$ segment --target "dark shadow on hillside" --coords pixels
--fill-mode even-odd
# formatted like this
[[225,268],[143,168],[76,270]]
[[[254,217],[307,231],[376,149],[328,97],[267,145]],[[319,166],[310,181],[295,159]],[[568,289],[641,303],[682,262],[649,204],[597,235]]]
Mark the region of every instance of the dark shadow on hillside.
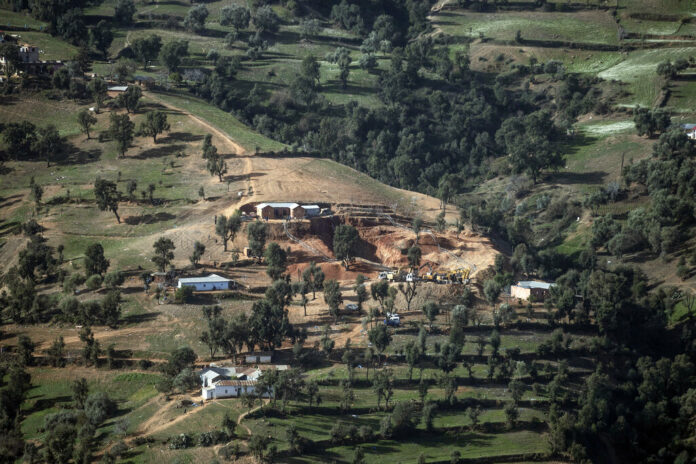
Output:
[[[156,319],[162,313],[155,311],[154,312],[150,312],[138,314],[130,315],[126,316],[122,318],[124,323],[129,324],[137,324],[152,321]],[[133,286],[129,288],[134,288]]]
[[252,172],[252,173],[240,175],[233,175],[225,176],[223,179],[224,182],[233,182],[242,181],[248,179],[256,179],[266,175],[265,173],[257,172]]
[[131,216],[124,218],[124,222],[129,225],[150,224],[161,222],[174,219],[176,216],[170,213],[163,212],[159,212],[154,214],[146,214],[138,216]]
[[350,83],[344,88],[341,82],[337,80],[332,80],[327,83],[322,85],[321,92],[329,92],[346,94],[347,96],[354,95],[361,95],[365,96],[376,95],[378,92],[373,87],[361,86]]
[[72,398],[69,396],[61,396],[53,398],[41,398],[36,401],[32,407],[23,411],[24,415],[29,415],[35,412],[43,411],[43,410],[55,407],[59,403],[67,403],[72,401]]
[[22,201],[23,196],[19,194],[14,194],[16,195],[12,195],[5,198],[0,198],[0,209],[5,208],[6,208],[15,204]]
[[186,145],[180,144],[175,144],[154,148],[149,149],[141,152],[132,158],[139,159],[144,159],[157,158],[172,155],[178,152],[182,152],[186,149]]
[[201,135],[196,135],[191,133],[185,132],[169,132],[166,136],[162,137],[158,140],[158,143],[163,143],[186,142],[194,142],[202,140],[205,138]]

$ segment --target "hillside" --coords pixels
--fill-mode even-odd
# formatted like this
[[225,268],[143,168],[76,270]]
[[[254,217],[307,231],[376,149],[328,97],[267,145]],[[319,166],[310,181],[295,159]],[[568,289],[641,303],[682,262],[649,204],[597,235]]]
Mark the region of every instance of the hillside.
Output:
[[[681,126],[696,123],[696,17],[688,0],[437,0],[142,0],[1,1],[0,129],[0,455],[29,462],[486,463],[690,462],[695,459],[696,331],[696,130]],[[211,366],[237,366],[242,375],[203,381],[198,372]],[[318,205],[316,217],[296,216],[292,204]],[[185,276],[213,283],[213,290],[182,285]]]

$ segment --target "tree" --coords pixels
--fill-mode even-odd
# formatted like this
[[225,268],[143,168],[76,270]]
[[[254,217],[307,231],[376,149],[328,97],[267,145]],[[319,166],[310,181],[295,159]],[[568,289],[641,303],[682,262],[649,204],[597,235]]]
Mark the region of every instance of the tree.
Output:
[[188,41],[181,40],[179,41],[175,41],[169,42],[162,47],[159,55],[160,61],[168,70],[171,73],[176,71],[180,65],[182,58],[188,54]]
[[407,255],[410,267],[417,270],[419,268],[422,254],[420,247],[416,246],[409,248]]
[[327,54],[326,58],[329,62],[338,64],[339,70],[339,79],[341,82],[344,89],[346,88],[349,75],[350,71],[351,60],[350,51],[346,48],[342,47],[338,47],[333,53]]
[[200,261],[205,251],[205,245],[198,241],[194,242],[194,248],[192,254],[189,258],[190,261],[195,268],[197,268]]
[[266,225],[262,222],[257,220],[251,223],[247,227],[248,246],[250,254],[257,259],[261,257],[264,251],[266,238]]
[[385,280],[379,280],[370,284],[370,290],[372,299],[379,302],[381,310],[384,311],[384,301],[389,295],[390,288],[389,283]]
[[161,237],[153,244],[153,248],[156,254],[151,259],[153,263],[157,266],[160,272],[164,272],[165,269],[174,258],[174,254],[175,246],[171,239],[165,237]]
[[115,113],[111,113],[110,118],[110,125],[109,132],[112,138],[116,141],[119,157],[123,157],[134,137],[134,131],[135,125],[129,118],[128,114],[119,115]]
[[107,96],[108,92],[108,88],[106,83],[101,77],[96,77],[89,82],[88,87],[96,106],[96,111],[98,114]]
[[83,409],[86,401],[89,394],[89,389],[87,380],[83,377],[73,381],[71,384],[72,398],[74,402],[77,409]]
[[436,318],[440,313],[440,307],[437,303],[433,302],[427,302],[422,308],[422,310],[427,319],[428,319],[431,331],[432,331],[433,322],[434,322]]
[[115,21],[122,25],[131,25],[133,22],[133,16],[136,12],[136,8],[133,0],[118,0],[114,8],[114,17]]
[[143,65],[143,69],[146,69],[148,62],[155,60],[158,56],[162,47],[162,41],[160,36],[153,34],[146,37],[141,37],[134,40],[133,41],[130,46],[135,56]]
[[18,338],[17,354],[21,364],[24,366],[31,366],[33,363],[33,352],[36,346],[32,341],[27,335],[22,334]]
[[478,426],[479,420],[479,418],[482,412],[479,405],[475,407],[471,407],[467,408],[466,413],[469,418],[471,422],[471,428],[472,430],[476,430]]
[[206,134],[203,141],[202,150],[202,158],[205,159],[211,158],[217,156],[217,149],[212,143],[212,134]]
[[82,132],[86,133],[88,139],[90,139],[90,128],[97,123],[97,119],[92,113],[92,112],[86,109],[82,109],[77,115],[78,124],[80,125]]
[[104,20],[100,20],[90,31],[90,42],[97,50],[101,52],[105,59],[106,57],[107,59],[108,49],[113,40],[113,33],[107,22]]
[[15,123],[13,122],[6,124],[2,132],[6,147],[7,152],[17,161],[21,157],[25,157],[31,152],[31,148],[36,138],[36,126],[28,121],[22,121]]
[[334,317],[334,322],[336,324],[339,313],[339,307],[343,300],[341,292],[339,283],[335,280],[331,279],[324,282],[324,300],[327,304],[329,308],[329,313]]
[[381,398],[385,398],[385,409],[388,408],[390,399],[393,394],[393,374],[391,369],[387,368],[376,372],[372,382],[372,387],[377,396],[377,407],[380,409]]
[[84,264],[86,276],[90,276],[95,274],[102,275],[106,272],[110,264],[109,260],[104,257],[104,251],[102,245],[99,243],[93,243],[88,246],[85,252]]
[[35,202],[37,211],[38,211],[40,207],[43,194],[43,188],[38,183],[34,183],[31,187],[31,194]]
[[98,359],[101,352],[99,342],[95,340],[94,336],[91,330],[88,326],[83,326],[79,333],[79,338],[85,345],[83,348],[82,354],[85,364],[91,363],[95,366],[98,366]]
[[500,145],[505,146],[513,171],[517,173],[527,172],[535,184],[541,171],[545,169],[562,167],[565,159],[554,148],[550,141],[555,130],[550,113],[544,109],[525,116],[512,117],[505,120],[496,134],[496,139]]
[[227,173],[227,163],[221,155],[217,155],[208,157],[207,162],[207,168],[211,175],[215,175],[218,176],[220,182],[222,182],[222,176]]
[[167,116],[164,112],[158,111],[149,111],[146,115],[146,120],[141,123],[140,132],[144,135],[153,137],[153,141],[156,145],[157,141],[156,138],[158,134],[162,133],[170,130],[170,125],[167,120]]
[[55,125],[50,124],[42,128],[38,128],[36,131],[36,137],[32,144],[32,150],[40,157],[45,159],[49,168],[51,159],[58,156],[63,152],[64,146],[64,142]]
[[399,283],[397,287],[399,291],[403,296],[407,304],[407,311],[410,311],[411,304],[418,292],[417,285],[418,287],[418,283],[415,279],[414,281],[403,283]]
[[380,356],[379,362],[381,363],[381,354],[384,352],[391,342],[392,337],[388,330],[387,326],[384,324],[378,324],[368,332],[368,336],[369,340],[372,344],[377,350]]
[[222,214],[217,218],[216,227],[216,234],[220,236],[223,241],[224,251],[227,251],[227,245],[228,241],[234,241],[236,235],[241,227],[241,213],[237,210],[228,218]]
[[263,5],[254,11],[252,20],[257,31],[262,32],[274,33],[278,31],[280,24],[280,19],[273,10],[270,5]]
[[[127,113],[136,112],[139,106],[140,100],[142,96],[142,91],[140,87],[135,85],[129,85],[125,91],[119,94],[116,100],[116,103],[119,107],[127,109]],[[165,119],[166,122],[166,116]]]
[[302,280],[313,293],[313,299],[317,298],[316,297],[316,290],[323,288],[323,284],[325,276],[322,269],[316,265],[316,263],[312,261],[309,266],[303,271],[302,276]]
[[225,26],[231,26],[237,31],[248,28],[251,16],[249,9],[241,5],[235,4],[234,3],[224,7],[220,10],[220,25]]
[[23,62],[19,52],[19,47],[15,44],[8,41],[3,41],[5,42],[0,43],[0,55],[4,60],[5,64],[4,69],[4,73],[8,78],[14,75],[19,65]]
[[[208,329],[201,334],[200,339],[202,342],[208,346],[210,353],[210,358],[214,359],[216,353],[219,348],[223,347],[225,338],[227,331],[227,325],[225,321],[222,317],[216,315],[214,316],[210,316],[206,313],[206,309],[211,307],[204,306],[202,309],[208,324]],[[222,308],[217,307],[218,310]]]
[[494,305],[500,294],[502,290],[500,284],[493,279],[489,279],[484,282],[484,294],[488,302],[492,305]]
[[118,214],[118,203],[120,199],[120,194],[118,191],[114,182],[108,181],[103,179],[97,178],[94,184],[94,193],[98,208],[102,211],[110,210],[116,216],[118,224],[120,224],[120,217]]
[[515,403],[507,403],[504,409],[505,414],[507,421],[508,427],[513,428],[519,416],[519,411]]
[[350,225],[340,225],[334,230],[333,246],[333,250],[336,257],[342,260],[346,269],[348,269],[348,265],[355,255],[355,250],[359,237],[356,229]]
[[501,343],[501,340],[500,335],[498,331],[494,329],[491,333],[490,339],[490,343],[492,351],[492,354],[495,358],[498,354]]
[[286,251],[275,242],[270,242],[264,253],[264,258],[267,265],[267,269],[266,272],[273,281],[281,278],[285,272],[287,267],[287,256]]
[[406,344],[405,349],[405,358],[409,368],[408,373],[409,383],[412,379],[412,372],[415,365],[419,362],[421,357],[421,353],[418,346],[415,341],[411,340]]
[[209,14],[209,10],[202,4],[193,7],[188,11],[184,19],[183,24],[186,29],[193,32],[200,32],[205,30],[205,21]]
[[362,274],[358,274],[356,278],[355,284],[353,288],[356,295],[358,308],[359,311],[362,311],[362,305],[369,297],[366,287],[364,283],[366,279]]

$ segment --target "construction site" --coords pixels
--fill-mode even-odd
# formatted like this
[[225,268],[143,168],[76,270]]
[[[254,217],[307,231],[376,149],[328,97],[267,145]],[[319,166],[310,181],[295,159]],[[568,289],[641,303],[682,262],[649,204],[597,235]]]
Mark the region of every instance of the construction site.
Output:
[[[393,282],[421,281],[442,284],[465,284],[476,278],[477,272],[493,264],[496,253],[489,239],[465,230],[458,232],[449,227],[438,233],[432,224],[424,222],[417,236],[412,225],[414,218],[399,212],[393,207],[383,205],[353,204],[332,204],[318,203],[323,214],[305,218],[264,219],[267,225],[267,240],[276,242],[290,250],[288,272],[295,279],[312,261],[320,266],[328,278],[341,281],[354,279],[359,273],[370,279],[383,279]],[[352,225],[358,231],[359,239],[355,252],[356,256],[347,268],[332,254],[334,228],[342,224]],[[414,268],[409,265],[408,250],[416,245],[421,251],[420,265]],[[249,203],[239,209],[244,213],[254,214],[257,204]],[[239,246],[245,240],[241,237]]]

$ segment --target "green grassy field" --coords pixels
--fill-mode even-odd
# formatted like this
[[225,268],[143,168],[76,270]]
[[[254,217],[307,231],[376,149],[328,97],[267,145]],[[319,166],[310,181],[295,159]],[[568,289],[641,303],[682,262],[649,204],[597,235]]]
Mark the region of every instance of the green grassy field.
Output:
[[600,11],[573,13],[518,12],[484,13],[476,13],[464,10],[448,10],[438,14],[433,22],[434,27],[441,29],[444,33],[455,36],[477,38],[482,34],[485,38],[508,41],[514,40],[518,30],[522,32],[522,39],[527,40],[547,40],[613,44],[619,43],[615,25],[609,13]]

